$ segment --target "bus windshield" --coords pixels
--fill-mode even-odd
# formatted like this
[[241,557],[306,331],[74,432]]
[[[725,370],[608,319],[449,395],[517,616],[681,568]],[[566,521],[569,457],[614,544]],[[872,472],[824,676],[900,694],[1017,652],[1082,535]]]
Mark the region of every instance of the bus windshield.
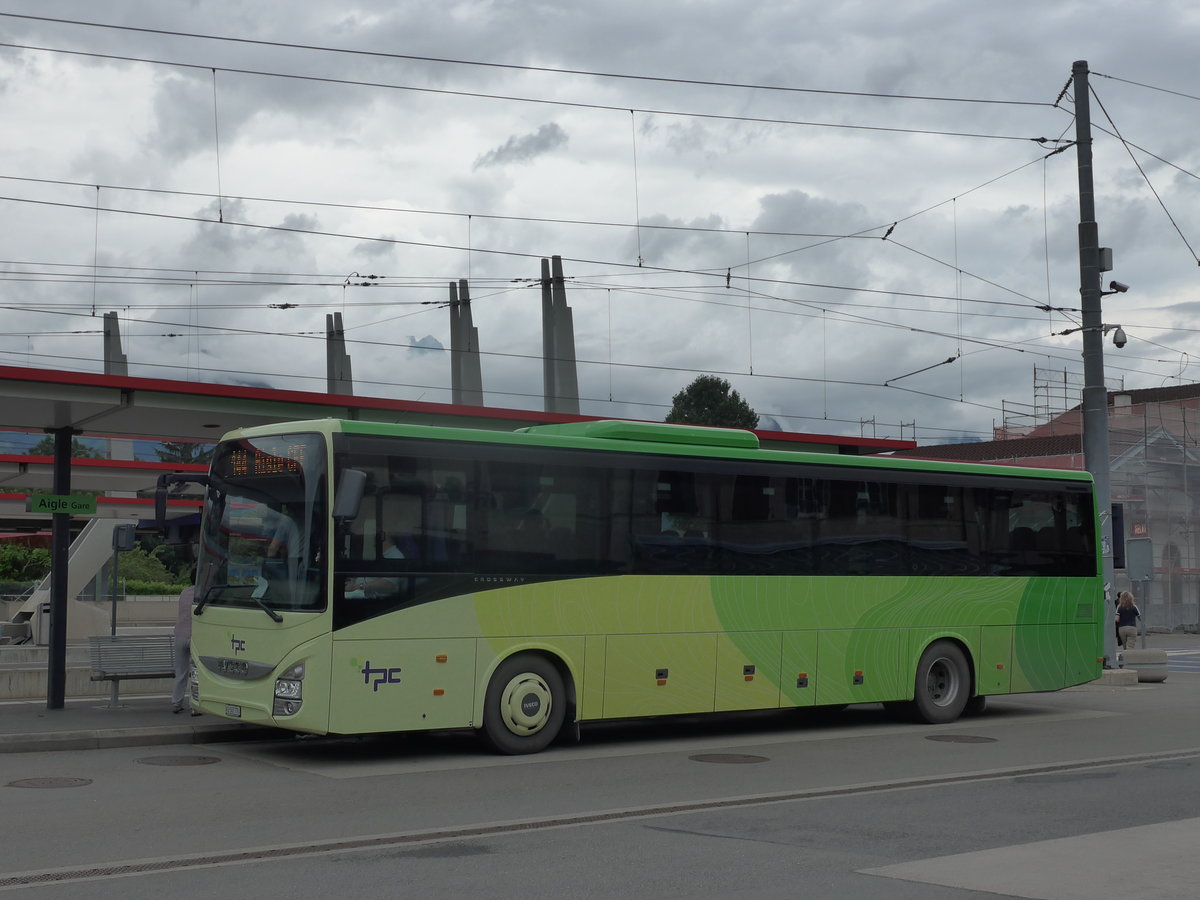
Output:
[[260,607],[272,620],[281,621],[280,611],[319,611],[325,608],[322,546],[325,536],[325,445],[321,435],[304,433],[238,439],[219,444],[214,454],[205,506],[197,582],[198,613],[206,606]]

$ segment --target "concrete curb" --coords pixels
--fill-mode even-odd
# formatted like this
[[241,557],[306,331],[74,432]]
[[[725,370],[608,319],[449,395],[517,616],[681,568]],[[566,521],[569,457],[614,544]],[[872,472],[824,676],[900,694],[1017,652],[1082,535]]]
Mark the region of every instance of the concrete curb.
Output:
[[1131,649],[1124,651],[1123,660],[1125,667],[1138,673],[1138,681],[1152,683],[1165,681],[1168,676],[1168,669],[1169,661],[1167,653],[1160,649]]
[[23,734],[0,734],[0,753],[16,753],[147,746],[202,744],[277,739],[282,731],[246,725],[179,725],[135,728],[96,729],[58,732],[39,732]]
[[1137,672],[1131,669],[1105,669],[1100,677],[1089,684],[1107,686],[1125,686],[1136,685],[1138,682]]

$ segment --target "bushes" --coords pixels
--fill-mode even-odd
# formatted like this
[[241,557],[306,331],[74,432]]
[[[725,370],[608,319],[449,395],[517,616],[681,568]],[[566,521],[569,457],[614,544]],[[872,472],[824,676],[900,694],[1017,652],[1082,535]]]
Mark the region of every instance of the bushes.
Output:
[[[134,550],[120,553],[118,575],[127,595],[177,595],[187,584],[187,573],[174,573],[155,555],[149,554],[139,545]],[[0,594],[19,596],[50,572],[51,556],[49,549],[7,543],[0,545]],[[101,591],[109,592],[111,576],[106,574],[102,579]]]
[[146,552],[139,541],[137,546],[133,550],[120,553],[118,564],[120,577],[129,582],[136,581],[174,583],[177,576],[169,570],[159,558]]
[[4,580],[0,582],[0,601],[9,600],[17,600],[22,599],[29,594],[37,583],[37,580],[29,581],[16,581]]
[[140,542],[133,550],[120,554],[118,565],[118,576],[125,595],[166,595],[177,596],[186,585],[187,576],[174,573],[158,558],[157,554],[160,547],[148,554]]
[[187,585],[155,581],[131,580],[122,580],[125,596],[161,595],[177,596]]

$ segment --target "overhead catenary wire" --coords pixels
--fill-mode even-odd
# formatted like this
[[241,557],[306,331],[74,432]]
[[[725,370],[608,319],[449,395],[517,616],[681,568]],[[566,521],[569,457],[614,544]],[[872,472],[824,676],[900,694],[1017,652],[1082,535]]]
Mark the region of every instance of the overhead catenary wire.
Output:
[[[355,378],[357,383],[375,388],[401,388],[424,391],[450,391],[445,385],[408,382],[389,382],[367,379]],[[612,398],[582,396],[581,400],[585,402],[606,402],[632,407],[661,410],[669,409],[671,404],[625,397]],[[830,422],[837,424],[858,425],[861,420],[826,416],[817,416],[796,412],[775,411],[769,414],[774,418],[797,421]],[[78,363],[78,357],[0,350],[0,355],[10,353],[24,357],[52,360],[67,364],[60,367],[65,371],[88,371],[71,367],[69,363]],[[966,434],[990,435],[990,431],[975,431],[958,427],[953,428],[921,425],[920,431],[929,433]],[[538,399],[541,394],[508,390],[488,389],[483,393],[492,396]],[[280,373],[249,370],[223,369],[230,375],[261,378],[269,376],[278,377]],[[288,378],[323,383],[326,377],[307,373],[294,373],[282,376]],[[151,369],[173,369],[181,366],[159,363],[141,363],[138,365]],[[899,428],[899,423],[877,422],[880,426],[889,427],[894,424]],[[1000,412],[1003,408],[993,406],[992,411]]]
[[1152,85],[1112,75],[1102,73],[1090,70],[1089,75],[1092,77],[1098,77],[1142,88],[1153,91],[1174,95],[1183,98],[1200,101],[1200,96],[1195,95],[1172,89]]
[[[717,228],[706,226],[687,226],[652,224],[643,225],[639,222],[635,224],[639,234],[642,228],[675,231],[687,231],[738,234],[751,234],[757,237],[812,237],[820,239],[818,243],[811,244],[755,260],[748,260],[745,265],[757,264],[802,251],[812,249],[837,240],[862,240],[875,238],[870,232],[882,230],[883,226],[874,226],[848,234],[821,234],[726,228]],[[440,211],[401,209],[395,208],[285,200],[276,198],[241,197],[232,199],[252,200],[274,203],[283,203],[396,212],[410,212],[425,215],[463,216],[561,224],[590,225],[619,228],[628,228],[630,223],[621,223],[506,216],[489,216],[477,213],[455,213]],[[211,194],[113,186],[106,186],[113,190],[121,190],[212,198]],[[1033,160],[957,195],[963,196],[998,181],[1023,169],[1037,161]],[[67,182],[0,175],[1,179],[72,185],[82,187],[91,187],[81,182]],[[887,238],[898,223],[906,221],[952,201],[946,200],[897,220],[888,230]],[[694,272],[708,272],[713,275],[722,268],[728,274],[732,268],[742,268],[742,263],[724,266],[709,270],[687,270]],[[965,272],[972,277],[1004,290],[1009,289],[973,273]],[[1014,292],[1045,311],[1048,307],[1027,295]],[[312,232],[316,234],[371,240],[357,235],[340,235],[330,232]],[[926,259],[957,269],[957,266],[923,253]],[[920,252],[893,238],[892,243],[910,252]],[[210,222],[213,220],[200,217],[183,217],[199,222]],[[459,249],[448,245],[424,244],[445,249]],[[125,210],[128,214],[137,215],[141,211]],[[640,249],[637,257],[641,260]]]
[[[1050,301],[1049,296],[1044,305],[1049,307]],[[861,290],[854,288],[845,288],[845,290]],[[732,230],[741,231],[741,229],[729,229]],[[918,294],[915,296],[926,296],[922,295]],[[749,282],[747,282],[747,286],[749,286]],[[757,312],[758,307],[755,307]],[[468,245],[471,243],[468,241]],[[905,249],[911,249],[910,247]],[[683,269],[679,271],[684,271]],[[220,191],[217,192],[220,193]],[[469,253],[469,247],[468,250]],[[992,314],[987,314],[990,315]]]
[[[100,211],[149,218],[243,228],[360,241],[366,241],[443,250],[463,251],[469,248],[459,245],[425,241],[407,240],[384,236],[355,234],[289,226],[227,220],[221,223],[203,217],[110,207],[99,207]],[[586,265],[594,265],[640,271],[650,269],[659,273],[674,274],[705,275],[716,278],[716,273],[710,270],[672,268],[661,266],[640,266],[632,263],[563,256],[564,262]],[[0,196],[0,200],[43,206],[72,209],[90,209],[82,204],[6,196]],[[473,252],[490,254],[519,259],[541,259],[551,254],[491,248],[475,248]],[[806,283],[755,276],[746,280],[751,282],[787,285],[801,285]],[[842,290],[870,290],[868,289],[847,287]],[[904,292],[880,291],[903,296]],[[1034,303],[1039,303],[1034,298],[1020,295]],[[928,296],[914,292],[909,296]]]
[[[34,270],[0,270],[0,282],[38,284],[91,284],[94,280],[103,285],[154,288],[199,285],[230,288],[326,288],[343,286],[333,280],[303,281],[302,276],[280,277],[278,272],[263,280],[213,277],[223,273],[206,273],[201,269],[192,278],[183,274],[158,276],[76,273]],[[743,291],[755,284],[908,299],[922,299],[937,302],[959,302],[990,307],[1030,308],[1025,302],[966,296],[962,297],[912,291],[754,277],[744,280]],[[598,276],[584,274],[572,277],[571,284],[578,289],[609,289],[650,294],[664,294],[674,291],[683,299],[705,294],[721,297],[724,292],[715,285],[696,284],[660,285],[651,288],[641,284],[604,281]],[[374,286],[387,293],[419,290],[442,291],[448,278],[436,276],[417,276],[407,284],[381,282]],[[859,301],[839,301],[826,298],[820,302],[829,305],[851,305],[868,309],[895,309],[899,311],[937,314],[943,312],[935,307],[876,305]],[[217,308],[232,309],[322,307],[325,303],[272,303],[256,301],[246,302],[221,302]],[[523,289],[529,285],[514,286],[511,278],[494,278],[471,283],[493,289],[476,297],[477,302],[493,296]],[[413,300],[389,297],[379,300],[346,301],[346,306],[443,305],[447,300]],[[30,305],[78,306],[80,301],[50,302],[38,297]],[[132,309],[142,304],[129,297],[117,305]],[[156,296],[145,302],[154,306],[162,306],[162,300]],[[1053,307],[1058,311],[1077,312],[1075,307]],[[1001,314],[977,312],[973,314],[997,317]],[[91,268],[78,263],[79,268]]]
[[[894,326],[894,323],[876,323],[879,324],[885,324]],[[930,331],[930,334],[936,334],[936,332]],[[297,230],[295,229],[287,229],[287,228],[283,230]],[[529,256],[529,254],[524,254],[524,256]],[[521,256],[521,254],[517,254],[517,256]],[[209,220],[201,220],[204,221],[211,221]],[[275,227],[267,227],[270,228],[277,228]],[[909,329],[912,330],[919,330],[917,329]],[[73,204],[66,204],[69,205],[75,205]],[[158,215],[156,214],[150,214],[153,215]],[[794,301],[789,300],[793,303]]]
[[[1039,156],[956,195],[886,223],[873,225],[844,233],[767,230],[738,226],[687,225],[656,222],[590,220],[586,219],[443,210],[385,206],[250,195],[223,194],[224,198],[237,201],[424,216],[483,219],[495,221],[627,229],[636,223],[642,230],[653,231],[725,234],[741,236],[748,233],[756,237],[786,237],[819,239],[823,241],[852,240],[877,240],[879,232],[918,217],[997,182],[1055,154]],[[122,191],[213,200],[218,198],[212,193],[89,182],[0,174],[0,180],[83,188],[87,189],[102,188],[110,192]],[[810,248],[802,247],[751,260],[754,265]]]
[[146,57],[138,57],[5,42],[0,42],[0,47],[24,50],[197,70],[213,70],[230,74],[295,80],[306,82],[412,92],[437,95],[624,113],[630,111],[650,115],[801,127],[838,129],[887,133],[1041,143],[1049,139],[1024,135],[1009,135],[831,122],[823,122],[641,107],[634,107],[547,98],[539,98],[351,79],[192,63]]
[[[817,381],[821,380],[798,376],[705,369],[685,366],[668,366],[659,364],[629,363],[579,358],[580,365],[615,366],[621,368],[654,371],[672,371],[701,374],[707,371],[711,374],[732,375],[803,381]],[[1059,356],[1051,352],[1049,348],[1033,347],[1036,342],[1042,340],[1041,336],[1019,341],[1001,342],[981,337],[965,335],[960,339],[983,350],[1010,350],[1021,353],[1034,352],[1051,359],[1072,360],[1072,356]],[[956,336],[945,332],[848,313],[840,313],[840,321],[911,332],[928,336],[952,339]],[[324,338],[324,331],[296,332],[288,335],[277,330],[242,329],[225,326],[198,326],[194,328],[224,335]],[[487,357],[538,360],[538,355],[479,349],[479,353]],[[413,344],[360,339],[348,343],[406,349],[427,349]],[[813,316],[818,310],[824,315],[828,312],[815,303],[779,297],[784,302],[812,311]],[[139,324],[156,324],[171,327],[187,327],[174,322],[166,322],[155,319],[138,319]],[[45,315],[79,315],[79,313],[44,310]],[[878,386],[891,386],[881,383],[854,381],[846,384],[874,384]],[[185,336],[181,332],[168,335],[174,337]],[[0,309],[9,308],[0,304]]]
[[1133,154],[1129,145],[1121,135],[1119,129],[1108,112],[1100,98],[1093,88],[1091,93],[1107,119],[1118,139],[1127,153],[1174,229],[1187,248],[1193,259],[1200,266],[1200,260],[1175,218],[1167,207],[1160,194],[1141,165]]
[[[871,290],[855,287],[851,287],[828,285],[818,285],[800,282],[780,281],[776,281],[772,283],[791,285],[803,285],[809,287],[814,287],[861,292]],[[914,293],[908,294],[904,292],[888,291],[879,291],[879,293],[885,293],[894,296],[912,296],[929,297],[932,295],[926,295]],[[432,306],[436,306],[443,305],[444,301],[417,301]],[[959,301],[964,298],[947,296],[941,299]],[[800,302],[789,298],[786,302]],[[981,302],[1004,302],[1002,301],[978,301]],[[273,228],[277,226],[262,226],[261,227]],[[137,215],[140,211],[132,211]],[[200,221],[212,221],[210,220],[197,220]],[[287,230],[297,230],[295,229],[284,229]]]
[[1039,101],[933,96],[809,88],[751,83],[727,82],[625,73],[617,73],[431,56],[266,40],[108,23],[104,23],[16,13],[0,12],[0,17],[132,32],[283,49],[293,49],[385,59],[438,63],[459,66],[492,68],[526,72],[584,76],[594,78],[642,81],[709,87],[733,88],[758,91],[819,94],[849,97],[1042,107],[1055,105]]

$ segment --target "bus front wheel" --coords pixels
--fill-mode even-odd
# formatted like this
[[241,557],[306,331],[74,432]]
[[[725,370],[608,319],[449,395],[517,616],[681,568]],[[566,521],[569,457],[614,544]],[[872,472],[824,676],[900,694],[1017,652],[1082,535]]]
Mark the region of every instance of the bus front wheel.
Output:
[[949,641],[938,641],[928,647],[922,655],[917,667],[913,710],[919,720],[931,724],[942,724],[955,721],[962,713],[970,697],[971,682],[968,663],[965,655],[959,646]]
[[507,659],[495,670],[486,692],[483,725],[484,736],[494,749],[502,753],[513,755],[539,752],[551,743],[561,730],[566,708],[566,693],[561,673],[549,659],[534,653],[521,653]]

